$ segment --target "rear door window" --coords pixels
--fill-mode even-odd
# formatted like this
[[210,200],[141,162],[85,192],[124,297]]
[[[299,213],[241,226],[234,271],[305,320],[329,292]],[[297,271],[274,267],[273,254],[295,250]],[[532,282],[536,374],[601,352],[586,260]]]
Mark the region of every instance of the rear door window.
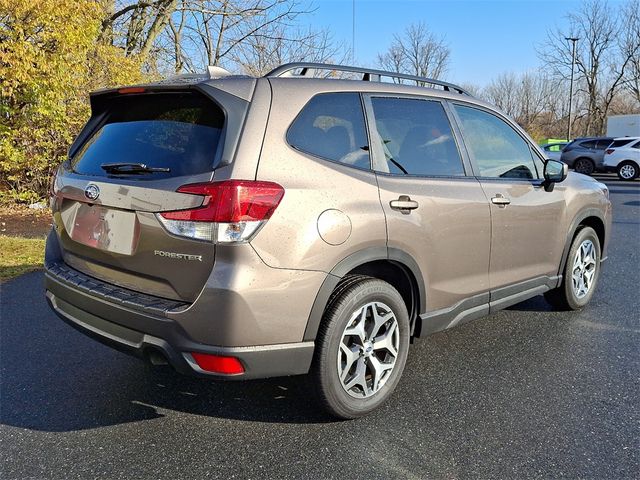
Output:
[[142,178],[158,178],[198,174],[213,170],[225,118],[223,111],[214,103],[201,94],[191,93],[154,93],[141,95],[124,95],[111,99],[104,120],[93,134],[71,159],[71,166],[76,173],[103,176],[107,174],[103,166],[107,164],[142,164],[152,168],[170,169],[168,172],[155,172],[151,174],[137,174]]
[[293,148],[312,155],[358,168],[370,169],[369,149],[365,126],[361,100],[359,93],[329,93],[316,95],[307,103],[288,130],[287,135],[287,141]]
[[371,103],[375,119],[375,127],[380,145],[385,157],[385,172],[401,175],[441,176],[465,176],[463,164],[448,118],[441,103],[437,101],[408,98],[396,98],[372,97]]
[[584,148],[591,149],[597,148],[596,147],[596,142],[595,140],[591,140],[589,141],[585,141],[580,143],[580,146]]

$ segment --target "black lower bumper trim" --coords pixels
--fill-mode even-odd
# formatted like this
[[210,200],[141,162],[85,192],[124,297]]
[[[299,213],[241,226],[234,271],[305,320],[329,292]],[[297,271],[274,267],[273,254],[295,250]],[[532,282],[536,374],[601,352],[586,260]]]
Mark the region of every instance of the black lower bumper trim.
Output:
[[[287,344],[241,347],[225,347],[200,344],[178,334],[175,328],[167,330],[167,336],[173,340],[170,342],[159,336],[145,333],[97,316],[70,303],[55,295],[51,290],[47,290],[46,297],[49,304],[56,314],[68,324],[85,334],[117,350],[143,358],[149,358],[159,352],[176,371],[187,375],[237,380],[295,375],[308,373],[315,349],[313,341]],[[191,359],[190,352],[197,352],[237,357],[245,368],[245,373],[238,375],[223,375],[206,372],[198,368]],[[167,320],[163,320],[166,329],[170,327]]]

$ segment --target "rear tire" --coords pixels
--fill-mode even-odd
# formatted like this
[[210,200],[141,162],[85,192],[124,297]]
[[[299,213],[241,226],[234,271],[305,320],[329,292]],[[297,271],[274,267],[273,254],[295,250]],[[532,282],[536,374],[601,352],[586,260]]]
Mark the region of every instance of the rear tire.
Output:
[[574,163],[574,170],[575,172],[587,175],[592,175],[595,170],[595,165],[593,161],[587,158],[578,158]]
[[409,321],[406,306],[400,294],[390,284],[375,278],[360,275],[346,277],[336,288],[327,306],[316,340],[316,346],[310,378],[316,390],[319,403],[330,415],[342,419],[352,419],[366,415],[384,403],[391,395],[399,381],[406,362],[409,344]]
[[596,232],[590,227],[584,227],[576,234],[568,254],[563,276],[562,284],[557,288],[549,291],[544,294],[546,300],[555,308],[561,310],[577,310],[585,306],[591,299],[595,290],[600,271],[600,243]]
[[622,180],[626,181],[630,181],[634,180],[640,176],[640,169],[638,165],[634,162],[629,160],[625,160],[618,165],[617,170],[618,177]]

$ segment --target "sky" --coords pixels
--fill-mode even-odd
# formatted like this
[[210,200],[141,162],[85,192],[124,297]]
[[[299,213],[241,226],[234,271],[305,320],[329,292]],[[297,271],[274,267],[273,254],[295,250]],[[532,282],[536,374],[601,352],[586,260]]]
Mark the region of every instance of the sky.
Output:
[[[438,36],[443,37],[451,51],[449,69],[444,79],[456,83],[484,86],[501,73],[508,72],[518,73],[543,68],[537,56],[536,47],[544,42],[548,30],[566,26],[565,15],[579,8],[582,2],[574,0],[415,0],[355,0],[355,64],[375,68],[377,54],[386,50],[391,43],[395,33],[401,33],[408,25],[422,21]],[[311,16],[310,24],[316,27],[328,27],[333,33],[335,40],[344,42],[347,47],[351,47],[353,0],[315,0],[317,9]],[[613,6],[622,1],[609,1]]]

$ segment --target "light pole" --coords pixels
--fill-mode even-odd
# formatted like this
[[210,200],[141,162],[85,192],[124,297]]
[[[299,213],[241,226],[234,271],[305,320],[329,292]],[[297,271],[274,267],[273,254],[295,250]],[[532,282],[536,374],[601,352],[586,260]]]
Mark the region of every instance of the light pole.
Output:
[[356,11],[355,0],[352,0],[352,38],[351,59],[351,64],[354,65],[355,63],[355,17]]
[[576,37],[565,37],[565,40],[572,41],[572,53],[571,74],[570,81],[569,104],[569,110],[567,130],[567,140],[571,142],[572,113],[573,93],[574,73],[574,69],[576,53],[576,42],[580,39]]

